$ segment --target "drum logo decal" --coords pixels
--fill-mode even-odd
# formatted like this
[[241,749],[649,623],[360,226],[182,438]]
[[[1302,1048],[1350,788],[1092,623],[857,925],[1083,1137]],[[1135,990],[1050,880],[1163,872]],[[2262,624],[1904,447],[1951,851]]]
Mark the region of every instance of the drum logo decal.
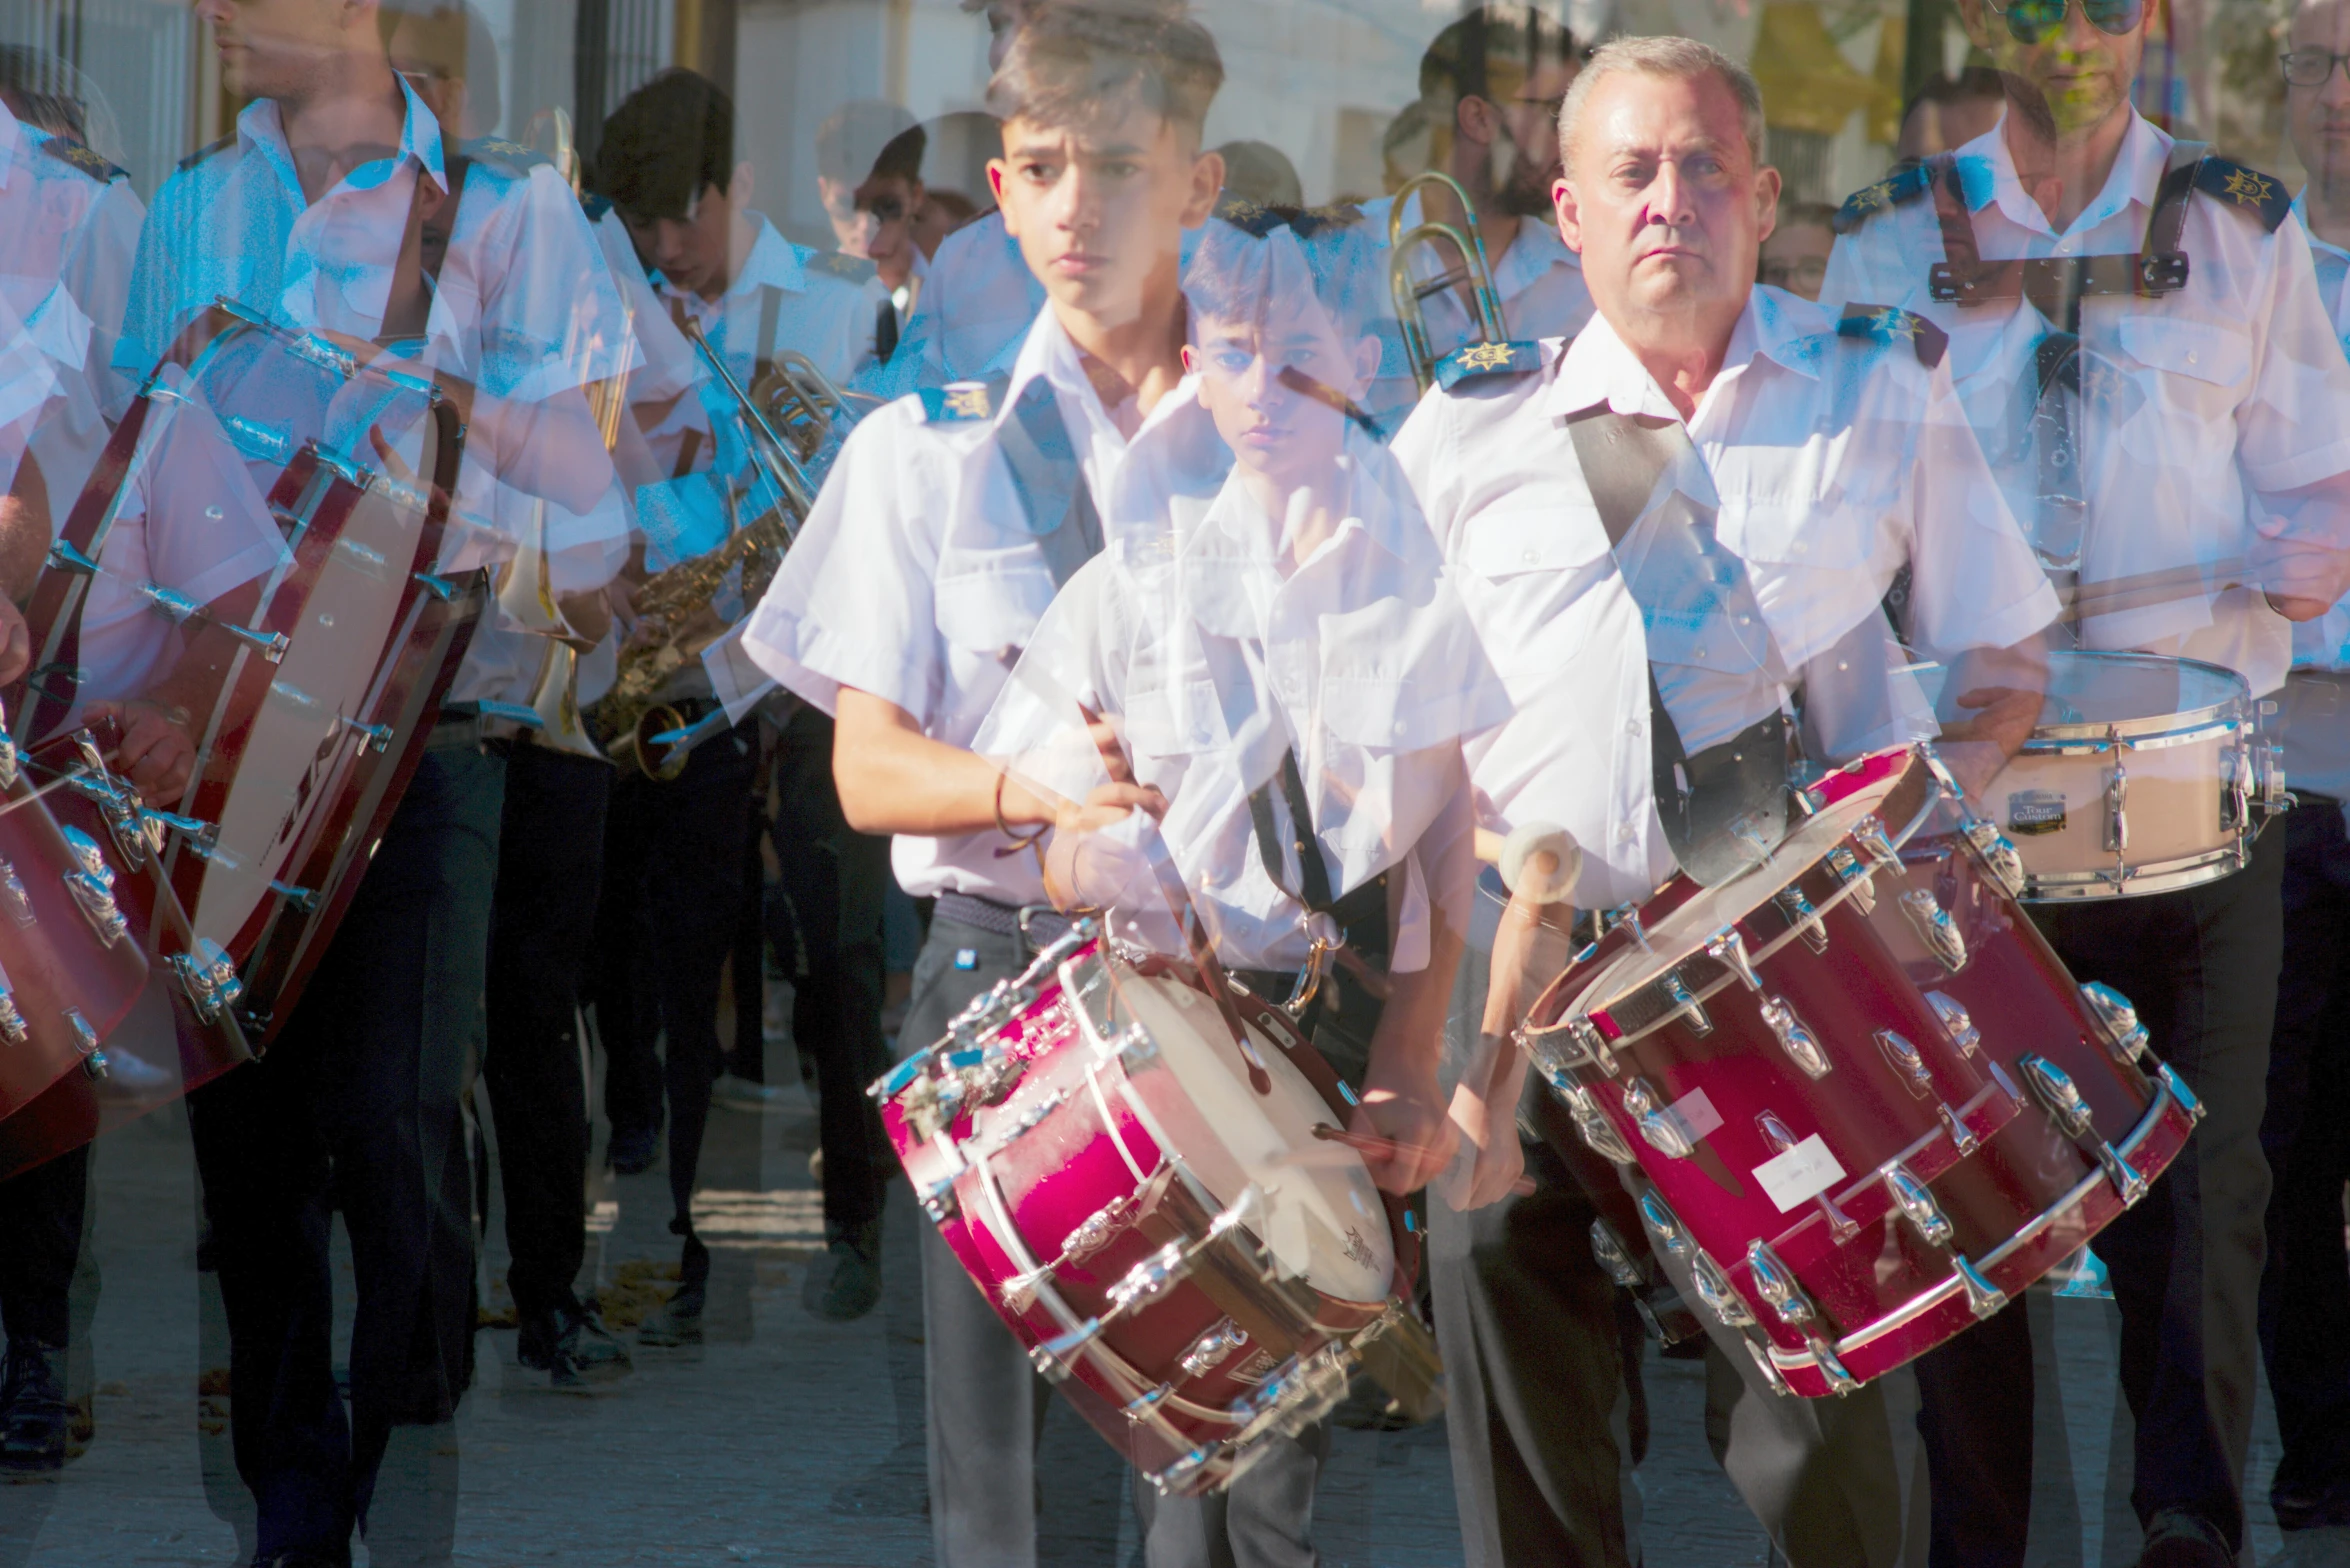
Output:
[[2008,798],[2008,832],[2013,836],[2035,836],[2062,832],[2067,824],[2066,798],[2061,792],[2042,790],[2026,790],[2011,793]]
[[1350,1225],[1345,1229],[1346,1243],[1344,1255],[1361,1267],[1371,1268],[1375,1261],[1374,1255],[1357,1228]]
[[1271,1351],[1260,1347],[1244,1361],[1229,1371],[1227,1375],[1235,1382],[1253,1385],[1261,1384],[1279,1363]]

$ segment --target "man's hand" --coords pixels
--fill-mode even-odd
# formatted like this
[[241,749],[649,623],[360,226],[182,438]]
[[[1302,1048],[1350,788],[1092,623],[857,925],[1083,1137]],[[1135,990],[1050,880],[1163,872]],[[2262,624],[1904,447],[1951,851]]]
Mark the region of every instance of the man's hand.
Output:
[[1984,792],[2030,738],[2044,705],[2043,692],[1991,687],[1966,692],[1955,699],[1958,707],[1972,711],[1972,717],[1944,725],[1936,749],[1970,799],[1980,805]]
[[1448,1115],[1468,1156],[1465,1170],[1458,1161],[1437,1184],[1438,1195],[1457,1212],[1468,1212],[1509,1196],[1524,1172],[1524,1148],[1517,1129],[1515,1111],[1525,1068],[1524,1056],[1509,1039],[1487,1039],[1481,1044],[1490,1057],[1489,1081],[1481,1087],[1465,1080],[1456,1088]]
[[0,685],[10,684],[24,677],[30,665],[29,629],[21,611],[15,603],[5,598],[0,598]]
[[123,733],[113,764],[149,802],[167,806],[181,797],[191,779],[196,753],[187,710],[144,700],[91,703],[85,711],[88,720],[112,720]]
[[1440,1098],[1434,1074],[1410,1068],[1384,1070],[1376,1052],[1360,1102],[1349,1118],[1348,1131],[1386,1141],[1390,1148],[1364,1152],[1362,1156],[1379,1188],[1403,1196],[1426,1185],[1452,1162],[1460,1136]]

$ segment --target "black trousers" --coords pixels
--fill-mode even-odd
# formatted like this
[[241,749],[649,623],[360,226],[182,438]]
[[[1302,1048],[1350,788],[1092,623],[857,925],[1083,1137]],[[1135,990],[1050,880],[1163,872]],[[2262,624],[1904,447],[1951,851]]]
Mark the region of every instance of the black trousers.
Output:
[[[2122,1319],[2119,1378],[2135,1420],[2133,1506],[2142,1523],[2171,1510],[2207,1519],[2240,1550],[2245,1526],[2241,1493],[2257,1377],[2257,1312],[2269,1178],[2260,1136],[2283,941],[2281,890],[2287,834],[2273,826],[2258,842],[2250,867],[2219,881],[2176,893],[2039,908],[2036,918],[2076,980],[2105,982],[2132,1000],[2159,1056],[2185,1079],[2209,1113],[2183,1151],[2138,1205],[2113,1223],[2093,1244],[2109,1271]],[[1929,1462],[1933,1568],[2022,1564],[2026,1545],[2032,1466],[2033,1365],[2027,1317],[2014,1304],[1919,1360],[1920,1429]]]
[[523,742],[508,753],[487,975],[487,1032],[483,1071],[495,1124],[511,1261],[509,1282],[518,1310],[527,1317],[569,1309],[585,1249],[584,1187],[590,1132],[576,1026],[579,991],[594,932],[612,765]]
[[771,938],[779,955],[796,954],[793,1023],[795,1038],[816,1064],[826,1226],[832,1240],[856,1234],[880,1218],[886,1179],[897,1168],[867,1088],[890,1065],[881,1023],[884,978],[883,895],[891,877],[888,838],[855,833],[842,813],[832,773],[833,723],[821,711],[802,706],[786,726],[776,752],[778,797],[774,839],[782,873]]
[[659,1126],[665,1088],[669,1118],[669,1181],[680,1231],[686,1229],[719,1056],[716,1022],[723,970],[734,943],[744,891],[743,831],[757,764],[757,729],[747,723],[694,749],[680,778],[666,782],[631,773],[614,780],[605,824],[603,889],[596,916],[596,969],[590,988],[608,1058],[605,1107],[615,1130]]
[[90,1148],[86,1145],[0,1183],[0,1326],[8,1339],[64,1349],[70,1338],[70,1291],[83,1240]]
[[2344,1248],[2343,1189],[2350,1180],[2350,841],[2340,803],[2307,796],[2286,820],[2287,856],[2283,885],[2284,949],[2260,1141],[2275,1180],[2266,1218],[2269,1251],[2261,1282],[2260,1335],[2284,1450],[2270,1492],[2280,1524],[2288,1528],[2350,1525],[2350,1349],[2341,1332],[2350,1319],[2350,1262]]
[[[343,1561],[354,1522],[364,1519],[392,1427],[447,1421],[470,1378],[474,1291],[470,1163],[461,1108],[482,1000],[501,819],[503,759],[470,747],[426,753],[327,953],[269,1054],[190,1094],[193,1141],[230,1339],[232,1435],[239,1473],[257,1502],[259,1556],[300,1549]],[[357,1272],[348,1417],[333,1377],[330,1211],[342,1210]]]

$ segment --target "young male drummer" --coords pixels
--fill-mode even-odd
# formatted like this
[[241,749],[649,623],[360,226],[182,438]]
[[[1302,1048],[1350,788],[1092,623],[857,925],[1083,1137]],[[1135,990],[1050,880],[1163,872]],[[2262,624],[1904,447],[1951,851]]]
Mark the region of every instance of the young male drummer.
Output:
[[[267,1058],[231,1073],[191,1097],[192,1126],[230,1332],[232,1425],[240,1473],[256,1498],[261,1561],[346,1562],[394,1425],[446,1422],[470,1377],[473,1269],[470,1180],[461,1106],[481,992],[500,811],[501,760],[481,749],[477,720],[447,710],[329,951]],[[289,327],[319,331],[372,359],[379,337],[404,342],[405,362],[432,372],[463,403],[469,426],[457,506],[498,526],[451,530],[440,570],[458,574],[501,557],[504,495],[542,497],[584,518],[610,487],[613,474],[582,387],[620,367],[611,358],[566,357],[567,342],[626,343],[619,308],[576,202],[560,180],[484,158],[454,161],[435,118],[394,73],[385,46],[396,17],[369,0],[200,0],[196,14],[214,29],[226,88],[249,101],[233,136],[189,160],[159,191],[141,246],[118,365],[141,376],[221,293]],[[331,1367],[333,1307],[325,1220],[330,1178],[360,1263],[348,1416]],[[602,582],[620,538],[585,538],[553,558],[555,591]],[[409,232],[447,232],[434,285]]]
[[[2277,180],[2178,142],[2140,117],[2129,96],[2156,9],[2137,0],[2017,0],[2005,8],[1961,0],[1967,33],[2004,74],[2008,110],[1999,125],[1953,155],[1863,191],[1847,202],[1822,301],[1907,307],[1946,332],[1960,397],[2039,555],[2076,595],[2066,626],[2074,646],[2192,657],[2233,669],[2262,697],[2284,681],[2295,622],[2320,615],[2350,582],[2350,370],[2315,284],[2305,231]],[[2189,890],[2053,906],[2040,921],[2072,973],[2130,996],[2161,1054],[2209,1111],[2170,1177],[2098,1241],[2123,1313],[2122,1382],[2136,1420],[2134,1505],[2147,1532],[2144,1563],[2223,1563],[2243,1547],[2241,1484],[2252,1420],[2266,1169],[2258,1139],[2280,957],[2283,833],[2268,832],[2243,872]],[[1938,1549],[1949,1562],[2014,1562],[2024,1550],[2032,1469],[2032,1384],[2026,1315],[2008,1310],[1919,1364]]]
[[[1572,903],[1594,911],[1640,902],[1679,865],[1708,881],[1740,858],[1690,824],[1736,817],[1690,781],[1727,775],[1755,786],[1730,804],[1766,816],[1784,807],[1785,701],[1800,684],[1805,751],[1823,764],[1932,730],[1902,681],[1878,601],[1903,563],[1916,570],[1922,642],[1970,667],[1953,675],[1961,708],[1986,710],[1946,748],[1963,778],[1985,779],[2037,710],[2031,657],[2020,653],[2057,608],[1954,402],[1938,335],[1898,311],[1838,318],[1753,280],[1757,251],[1773,220],[1780,177],[1760,164],[1763,107],[1752,76],[1708,46],[1655,37],[1604,45],[1585,66],[1561,109],[1560,235],[1580,256],[1599,314],[1572,342],[1456,354],[1395,444],[1514,703],[1509,723],[1468,750],[1482,826],[1511,837],[1563,835],[1582,851]],[[1618,1382],[1614,1320],[1603,1298],[1546,1289],[1556,1257],[1589,1242],[1583,1223],[1541,1225],[1540,1192],[1514,1231],[1466,1226],[1439,1205],[1432,1240],[1439,1335],[1452,1376],[1457,1488],[1471,1562],[1624,1562],[1609,1408]],[[1709,1430],[1727,1433],[1725,1466],[1789,1560],[1806,1566],[1890,1561],[1900,1539],[1878,1395],[1815,1404],[1769,1393],[1737,1348],[1713,1359]],[[1493,1128],[1473,1185],[1491,1192],[1522,1156],[1509,1127],[1523,1058],[1505,1050],[1481,1118]],[[1704,578],[1659,573],[1679,548],[1705,564]],[[1527,1330],[1523,1318],[1563,1316],[1576,1332]],[[1544,1159],[1536,1183],[1554,1191],[1570,1178]],[[1497,961],[1497,991],[1517,979]]]
[[[2350,604],[2338,604],[2324,616],[2294,627],[2294,666],[2280,699],[2285,775],[2298,806],[2285,822],[2284,945],[2260,1139],[2274,1180],[2266,1217],[2267,1255],[2261,1284],[2260,1335],[2282,1448],[2269,1496],[2289,1554],[2320,1561],[2321,1542],[2350,1537],[2350,1353],[2338,1331],[2350,1314],[2350,1263],[2345,1256],[2340,1197],[2350,1174],[2350,1035],[2343,1010],[2350,1005],[2350,884],[2344,808],[2350,801]],[[2341,57],[2350,51],[2350,2],[2309,0],[2293,16],[2283,61],[2288,129],[2308,179],[2294,206],[2309,235],[2322,301],[2335,336],[2350,340],[2350,80]]]
[[[1319,977],[1303,1024],[1343,1079],[1357,1084],[1384,1135],[1425,1151],[1381,1173],[1402,1191],[1444,1168],[1451,1148],[1436,1085],[1443,1016],[1472,893],[1474,828],[1459,742],[1501,719],[1504,700],[1401,476],[1358,410],[1382,351],[1362,317],[1377,296],[1344,273],[1319,281],[1288,227],[1258,238],[1220,224],[1204,238],[1186,274],[1192,375],[1169,399],[1161,428],[1196,427],[1176,448],[1164,523],[1133,519],[1053,600],[975,744],[1033,787],[1066,801],[1047,861],[1056,902],[1107,909],[1115,931],[1179,958],[1188,948],[1170,913],[1168,874],[1184,888],[1222,963],[1264,997],[1286,1000],[1309,970]],[[1162,1499],[1137,1476],[1150,1564],[1310,1564],[1312,1499],[1329,1432],[1318,1425],[1211,1498]],[[1315,937],[1344,939],[1336,960],[1316,953]],[[1124,822],[1135,806],[1157,819],[1155,829]],[[1105,756],[1096,719],[1117,735]]]
[[[1201,123],[1223,72],[1213,41],[1194,23],[1149,10],[1054,4],[1006,40],[989,105],[1004,121],[1004,153],[989,169],[1006,226],[1047,295],[1006,382],[955,384],[870,414],[850,439],[808,525],[746,633],[746,647],[780,681],[837,716],[834,770],[852,827],[895,833],[894,866],[908,893],[938,899],[900,1042],[927,1046],[971,998],[1025,966],[1035,944],[1059,932],[1031,844],[1054,810],[968,747],[1055,592],[1099,549],[1118,517],[1159,516],[1158,480],[1197,431],[1174,392],[1183,377],[1184,315],[1178,280],[1182,229],[1206,220],[1221,184],[1220,160],[1200,149]],[[1026,1356],[944,1244],[923,1226],[930,1514],[942,1564],[1031,1563],[1036,1549],[1034,1442],[1047,1394]]]

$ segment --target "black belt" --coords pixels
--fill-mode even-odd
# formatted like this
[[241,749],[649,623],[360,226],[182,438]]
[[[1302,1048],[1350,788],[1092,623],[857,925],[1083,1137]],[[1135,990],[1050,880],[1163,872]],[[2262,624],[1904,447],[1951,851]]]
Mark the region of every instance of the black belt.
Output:
[[1021,939],[1032,949],[1041,949],[1065,935],[1073,922],[1050,904],[1015,905],[951,890],[937,894],[933,918],[943,918],[1000,936]]

